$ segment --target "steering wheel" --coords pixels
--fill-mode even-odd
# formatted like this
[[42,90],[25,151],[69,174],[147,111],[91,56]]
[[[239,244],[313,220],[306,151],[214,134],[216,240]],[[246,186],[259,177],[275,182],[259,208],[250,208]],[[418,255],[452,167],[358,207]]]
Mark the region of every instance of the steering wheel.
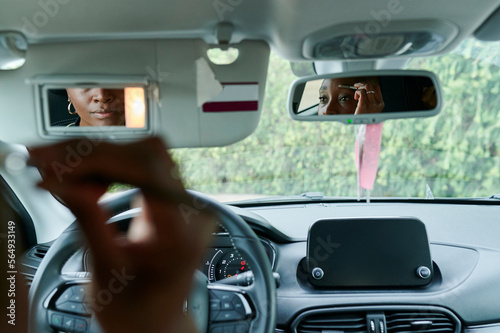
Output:
[[[195,272],[194,282],[184,310],[192,315],[200,332],[214,333],[233,332],[273,333],[276,321],[276,288],[270,264],[260,241],[250,227],[237,215],[223,205],[199,193],[190,191],[194,201],[212,210],[216,215],[221,226],[226,229],[238,250],[252,265],[253,283],[247,286],[237,286],[214,283],[209,284],[205,275],[199,271]],[[84,246],[83,233],[76,222],[67,228],[53,244],[42,261],[35,275],[29,294],[29,333],[60,332],[103,332],[92,313],[91,305],[86,298],[87,286],[90,282],[91,276],[88,272],[61,273],[62,268],[68,259]],[[108,223],[120,223],[131,217],[121,212],[128,211],[130,201],[136,194],[138,190],[129,190],[102,205],[115,215]]]

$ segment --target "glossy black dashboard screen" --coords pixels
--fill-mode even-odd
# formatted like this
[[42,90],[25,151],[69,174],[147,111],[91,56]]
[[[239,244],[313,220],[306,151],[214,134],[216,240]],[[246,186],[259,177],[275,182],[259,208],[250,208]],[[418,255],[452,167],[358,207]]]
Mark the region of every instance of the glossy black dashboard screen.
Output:
[[433,272],[428,239],[425,226],[420,220],[413,218],[347,218],[339,219],[318,220],[310,228],[308,238],[307,260],[308,278],[313,286],[325,288],[364,287],[413,287],[426,285],[431,281]]

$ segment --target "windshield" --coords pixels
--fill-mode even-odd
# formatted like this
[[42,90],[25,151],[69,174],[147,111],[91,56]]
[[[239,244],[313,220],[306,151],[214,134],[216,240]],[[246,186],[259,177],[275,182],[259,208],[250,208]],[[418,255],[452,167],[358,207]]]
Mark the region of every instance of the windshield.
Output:
[[[431,192],[434,197],[488,197],[500,190],[500,43],[482,43],[472,39],[464,41],[452,54],[436,57],[417,58],[409,62],[407,68],[430,70],[437,74],[443,86],[445,105],[440,115],[434,118],[408,119],[387,121],[384,125],[378,173],[371,197],[429,197]],[[299,195],[305,192],[322,192],[324,196],[355,197],[357,193],[357,178],[354,157],[355,127],[332,122],[294,122],[287,116],[286,99],[289,85],[295,79],[288,62],[272,55],[270,61],[265,100],[260,123],[255,133],[241,142],[223,148],[179,149],[174,151],[175,159],[180,163],[183,176],[188,187],[214,196],[223,202],[270,196],[282,196]]]

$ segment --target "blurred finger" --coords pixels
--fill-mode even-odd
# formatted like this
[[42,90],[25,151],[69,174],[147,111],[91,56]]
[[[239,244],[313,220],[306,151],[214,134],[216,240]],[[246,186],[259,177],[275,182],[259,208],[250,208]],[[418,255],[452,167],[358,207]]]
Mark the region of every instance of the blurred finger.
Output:
[[158,186],[162,187],[167,186],[173,189],[183,189],[182,181],[174,178],[174,173],[168,170],[175,170],[175,165],[166,151],[166,147],[156,138],[150,138],[138,143],[121,145],[111,144],[103,142],[93,147],[88,139],[73,140],[47,147],[32,149],[31,154],[35,164],[43,169],[47,178],[55,178],[61,182],[84,177],[88,180],[93,177],[97,180],[105,179],[109,182],[126,182],[139,187],[145,186],[154,187],[155,183],[150,180],[156,177]]
[[356,84],[352,85],[358,89],[366,89],[367,84],[366,83],[358,82],[360,83],[354,83]]
[[356,115],[364,113],[367,106],[367,99],[366,90],[362,89],[359,89],[356,91],[357,99],[355,95],[355,97],[358,101],[358,103],[354,114]]

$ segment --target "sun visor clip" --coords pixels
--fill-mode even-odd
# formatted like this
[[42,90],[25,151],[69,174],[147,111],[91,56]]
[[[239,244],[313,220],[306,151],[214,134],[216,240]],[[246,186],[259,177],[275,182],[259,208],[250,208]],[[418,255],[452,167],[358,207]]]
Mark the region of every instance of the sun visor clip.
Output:
[[217,37],[218,46],[221,50],[225,51],[229,49],[232,36],[234,30],[234,26],[232,23],[228,22],[222,22],[218,24],[216,33]]

